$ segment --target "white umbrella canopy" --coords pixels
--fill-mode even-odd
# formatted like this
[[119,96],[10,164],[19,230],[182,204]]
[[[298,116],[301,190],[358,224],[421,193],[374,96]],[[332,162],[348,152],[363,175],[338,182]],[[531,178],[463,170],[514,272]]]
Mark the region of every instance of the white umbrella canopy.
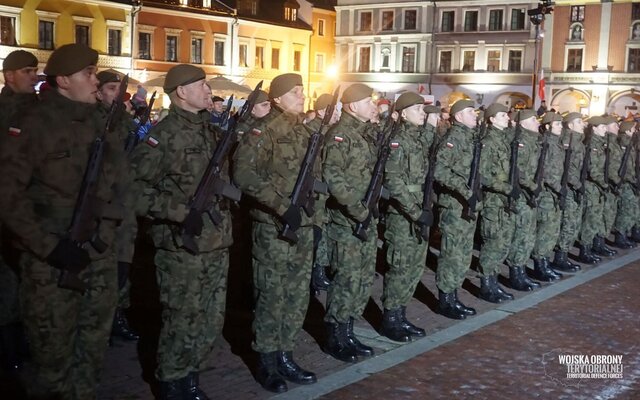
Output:
[[207,81],[212,90],[213,95],[216,95],[222,97],[228,97],[233,94],[236,98],[245,97],[249,95],[252,91],[249,87],[238,84],[222,76],[217,76]]

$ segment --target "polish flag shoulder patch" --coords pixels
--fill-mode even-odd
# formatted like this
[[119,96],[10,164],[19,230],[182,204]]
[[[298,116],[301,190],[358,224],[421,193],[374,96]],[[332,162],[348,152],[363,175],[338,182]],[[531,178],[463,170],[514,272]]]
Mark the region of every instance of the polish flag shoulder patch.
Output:
[[390,146],[392,149],[396,149],[400,146],[399,142],[392,142],[391,141]]
[[153,136],[149,136],[146,141],[146,143],[150,146],[154,148],[158,146],[159,145],[159,141],[155,138]]
[[344,141],[344,138],[340,136],[334,136],[334,141],[340,143]]
[[10,127],[8,131],[8,134],[11,136],[16,137],[20,136],[21,132],[21,129],[14,127]]
[[262,132],[262,131],[256,128],[254,128],[251,130],[251,134],[255,136],[260,136]]
[[524,146],[525,148],[524,143],[518,143],[518,147],[520,148],[524,148]]
[[450,142],[446,142],[446,147],[451,148],[455,147],[454,146],[454,144]]

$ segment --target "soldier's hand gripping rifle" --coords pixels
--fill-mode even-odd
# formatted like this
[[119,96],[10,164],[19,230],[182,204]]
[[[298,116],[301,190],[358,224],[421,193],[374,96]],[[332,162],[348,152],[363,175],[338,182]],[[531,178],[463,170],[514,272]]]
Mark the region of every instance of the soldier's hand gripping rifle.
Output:
[[480,160],[482,148],[482,141],[486,134],[486,123],[484,117],[478,126],[477,126],[473,141],[473,156],[471,164],[468,185],[472,192],[462,213],[463,218],[470,220],[476,220],[476,212],[477,204],[482,200],[481,181],[481,177],[479,173],[480,167]]
[[[334,92],[332,102],[325,110],[325,114],[320,126],[310,137],[309,141],[292,193],[290,197],[291,201],[290,207],[302,208],[310,218],[315,212],[315,193],[327,193],[328,189],[326,184],[315,179],[313,174],[315,162],[322,145],[324,137],[324,130],[330,123],[337,101],[339,90],[338,86]],[[285,222],[280,233],[280,238],[291,243],[297,243],[298,237],[295,232],[298,227],[294,227]]]
[[[227,198],[234,201],[239,201],[241,197],[241,191],[237,188],[224,180],[221,176],[223,165],[228,154],[237,140],[236,124],[244,120],[250,115],[263,82],[261,80],[248,97],[245,103],[239,112],[230,119],[228,111],[232,106],[233,95],[229,100],[223,122],[228,122],[227,127],[217,145],[193,196],[188,203],[189,213],[184,221],[201,220],[203,212],[207,214],[214,225],[219,225],[223,219],[222,215],[213,208],[215,196]],[[194,232],[188,224],[183,223],[181,236],[182,240],[182,247],[191,254],[199,254],[199,249],[194,237],[199,236],[200,232]]]
[[510,158],[509,179],[509,183],[511,187],[511,191],[508,196],[507,203],[507,212],[516,213],[515,203],[520,197],[522,192],[519,179],[518,158],[518,153],[521,135],[520,114],[518,111],[516,119],[515,133],[510,145]]
[[[96,138],[92,146],[76,201],[70,226],[65,236],[79,247],[83,247],[88,242],[99,254],[107,250],[108,245],[99,238],[99,227],[103,203],[96,197],[96,193],[103,164],[107,135],[112,132],[120,121],[124,110],[124,98],[128,81],[128,75],[126,75],[121,82],[119,89],[119,94],[110,107],[102,134]],[[67,270],[62,270],[58,282],[60,288],[70,289],[84,293],[88,289],[88,285],[80,279],[78,275]]]
[[539,154],[537,168],[534,177],[535,184],[536,186],[532,193],[532,194],[528,201],[529,206],[533,208],[537,207],[538,203],[539,196],[542,190],[544,184],[545,164],[548,151],[549,147],[548,138],[548,134],[544,133],[543,136],[543,140],[541,145],[541,149]]
[[423,188],[422,214],[418,221],[420,237],[427,243],[429,239],[429,229],[433,224],[434,219],[433,210],[433,190],[434,180],[437,158],[437,153],[442,140],[434,131],[434,139],[429,149],[429,157],[428,168]]
[[372,177],[370,181],[364,198],[362,202],[369,212],[365,220],[357,223],[354,229],[354,235],[362,241],[366,241],[368,237],[367,230],[371,223],[372,218],[378,218],[379,214],[378,203],[381,198],[389,199],[389,193],[383,186],[384,173],[386,163],[390,154],[390,148],[391,140],[395,135],[395,133],[400,125],[398,121],[393,121],[388,129],[390,133],[383,132],[384,139],[378,150],[378,155],[376,163],[373,170]]
[[565,156],[563,164],[563,171],[561,179],[561,186],[559,196],[559,207],[561,210],[565,210],[567,197],[569,188],[568,187],[568,182],[569,174],[571,159],[573,151],[573,133],[571,130],[569,133],[569,145],[565,152]]
[[139,120],[134,130],[130,131],[125,142],[125,154],[130,155],[135,147],[140,141],[139,132],[142,127],[146,125],[150,118],[150,114],[155,101],[157,91],[154,91],[146,108],[144,112],[140,115]]

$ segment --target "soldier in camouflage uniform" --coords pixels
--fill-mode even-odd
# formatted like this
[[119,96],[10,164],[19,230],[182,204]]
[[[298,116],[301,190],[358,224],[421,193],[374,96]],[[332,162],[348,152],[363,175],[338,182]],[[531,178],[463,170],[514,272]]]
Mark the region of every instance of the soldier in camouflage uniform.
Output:
[[520,123],[522,132],[519,136],[518,149],[518,167],[519,185],[522,190],[521,194],[515,202],[515,229],[507,261],[510,268],[510,281],[514,289],[527,291],[539,287],[539,284],[529,280],[525,272],[526,267],[535,243],[536,209],[537,199],[533,197],[533,193],[536,188],[535,176],[538,166],[540,150],[538,129],[540,125],[535,110],[526,109],[519,112],[515,119]]
[[359,356],[368,357],[373,355],[373,349],[361,343],[353,332],[354,319],[360,318],[369,299],[375,271],[377,243],[376,218],[372,217],[365,241],[354,236],[354,229],[357,223],[365,220],[370,213],[362,202],[371,179],[373,168],[377,159],[376,136],[369,120],[376,111],[372,98],[372,89],[366,85],[357,83],[350,86],[343,92],[341,99],[343,105],[341,119],[327,132],[323,157],[323,177],[329,186],[330,197],[327,203],[329,214],[329,223],[326,229],[330,247],[331,267],[334,274],[327,298],[327,311],[325,319],[329,336],[322,350],[340,360],[347,362],[355,362]]
[[387,259],[388,269],[385,275],[382,300],[384,309],[381,334],[395,341],[406,342],[413,337],[425,337],[425,330],[417,327],[406,319],[406,306],[410,301],[423,273],[429,244],[420,237],[420,227],[429,224],[429,212],[422,210],[423,187],[428,166],[429,147],[434,138],[421,138],[426,132],[423,128],[425,117],[423,97],[413,92],[404,92],[396,101],[395,111],[399,113],[400,127],[390,143],[390,152],[385,171],[384,186],[390,193],[386,222],[385,238],[387,242]]
[[[292,204],[290,199],[306,150],[311,132],[301,123],[300,115],[303,111],[304,99],[302,80],[299,74],[282,74],[273,79],[268,93],[272,103],[271,112],[245,134],[235,153],[233,178],[246,195],[253,197],[257,205],[251,212],[253,223],[253,279],[256,303],[253,327],[255,338],[251,347],[260,354],[256,379],[266,389],[273,392],[282,392],[287,390],[285,379],[298,384],[311,384],[316,382],[315,374],[301,368],[294,360],[292,354],[296,338],[302,327],[309,300],[309,285],[312,267],[313,233],[312,227],[322,216],[321,207],[317,207],[316,214],[312,217],[302,214],[300,209]],[[279,236],[285,223],[298,237],[297,243],[290,243]],[[316,158],[316,177],[320,177],[320,159]]]
[[556,272],[549,268],[549,258],[556,244],[559,235],[562,217],[562,211],[559,204],[559,199],[562,188],[561,184],[565,154],[564,147],[560,141],[562,130],[562,116],[553,112],[546,112],[543,117],[542,122],[544,129],[542,144],[546,141],[548,149],[544,163],[543,187],[538,200],[535,240],[533,249],[531,254],[534,261],[533,277],[539,281],[551,282],[562,278],[562,274]]
[[472,139],[477,125],[473,102],[469,100],[459,100],[450,108],[454,121],[442,143],[438,155],[438,163],[435,173],[435,179],[441,187],[438,199],[438,206],[440,210],[441,250],[438,260],[436,279],[439,295],[438,313],[452,319],[465,319],[467,315],[474,315],[476,311],[460,302],[457,296],[457,289],[461,287],[471,262],[474,235],[476,227],[477,212],[470,218],[463,218],[463,212],[473,194],[472,190],[468,185],[471,164],[473,157],[473,146]]
[[[124,310],[129,307],[129,297],[130,291],[129,276],[129,272],[133,255],[131,250],[128,255],[123,254],[125,249],[134,249],[126,242],[119,242],[127,244],[121,244],[117,246],[116,252],[118,272],[118,288],[119,292],[118,303],[115,314],[112,328],[111,337],[115,336],[120,337],[125,340],[137,340],[139,337],[129,326]],[[112,104],[116,99],[119,94],[120,83],[122,79],[120,75],[110,71],[102,71],[97,74],[99,83],[96,95],[98,102],[96,106],[96,110],[98,117],[106,120],[106,117]],[[130,130],[135,128],[130,114],[126,113],[122,113],[122,120],[117,123],[116,132],[124,146],[125,141]],[[127,228],[123,225],[119,230],[117,240],[134,240],[121,232]]]
[[[155,257],[156,273],[162,307],[162,325],[158,345],[156,377],[160,382],[160,398],[165,399],[205,399],[206,395],[199,389],[198,374],[204,368],[215,339],[221,332],[224,316],[229,255],[229,248],[232,243],[231,224],[228,201],[224,198],[214,202],[213,209],[222,216],[219,226],[195,212],[190,212],[187,205],[204,174],[219,137],[210,124],[210,115],[204,110],[209,95],[205,72],[200,68],[182,63],[167,72],[164,89],[171,99],[169,115],[151,129],[145,142],[136,147],[132,156],[132,169],[136,175],[136,189],[133,195],[138,198],[137,213],[153,219],[150,231],[156,250]],[[197,255],[183,248],[182,232],[192,232],[199,250]],[[225,165],[222,170],[222,179],[228,179]]]
[[[481,289],[479,297],[489,302],[498,303],[511,298],[506,292],[498,290],[497,275],[500,271],[500,267],[509,254],[509,249],[514,239],[517,216],[514,210],[508,210],[508,198],[512,195],[513,189],[509,181],[511,143],[513,139],[513,133],[509,127],[510,122],[507,107],[501,104],[495,103],[488,106],[483,116],[489,124],[487,135],[483,140],[483,153],[481,159],[481,172],[483,179],[483,205],[480,217],[482,243],[479,257],[481,273]],[[510,266],[511,287],[518,290],[532,290],[536,285],[525,276],[523,265]]]
[[590,152],[590,161],[587,171],[587,178],[585,186],[585,207],[582,226],[580,234],[580,240],[582,248],[585,246],[593,243],[592,250],[595,255],[610,257],[614,255],[614,251],[605,246],[604,241],[604,237],[600,235],[605,230],[604,215],[604,206],[606,193],[609,189],[609,184],[605,176],[605,155],[607,144],[606,136],[607,124],[607,120],[603,117],[591,117],[588,121],[590,128],[585,141],[585,151]]
[[[572,148],[571,160],[569,164],[568,181],[568,194],[566,198],[566,205],[562,215],[560,233],[558,237],[557,250],[553,261],[550,265],[553,269],[565,272],[574,272],[580,269],[580,266],[569,261],[568,256],[569,250],[577,239],[581,228],[584,205],[584,199],[578,198],[578,192],[582,186],[580,178],[585,152],[585,147],[583,143],[585,126],[581,113],[573,112],[564,116],[563,121],[566,127],[561,138],[561,142],[565,149]],[[591,253],[591,243],[581,245],[582,262],[589,263],[595,263],[597,259]],[[540,259],[544,263],[546,259]]]
[[[328,222],[327,213],[324,213],[325,219],[319,226],[314,224],[314,262],[311,280],[311,288],[316,292],[322,290],[327,291],[330,284],[330,282],[326,274],[326,268],[330,265],[329,254],[329,249],[326,231],[326,225]],[[325,116],[326,108],[332,103],[333,96],[326,93],[319,96],[314,104],[314,108],[316,117],[306,124],[312,132],[318,131]],[[340,113],[336,110],[334,110],[328,125],[325,129],[333,125],[338,121]],[[318,203],[324,204],[326,198],[322,197]]]
[[[61,46],[53,52],[44,70],[51,89],[42,95],[41,102],[25,116],[20,127],[1,136],[0,155],[0,185],[6,190],[0,201],[1,221],[15,232],[24,248],[20,263],[23,318],[32,353],[32,363],[27,390],[32,397],[45,396],[69,399],[88,399],[94,397],[117,299],[117,284],[113,246],[117,223],[124,217],[120,183],[127,174],[124,168],[122,146],[116,137],[106,136],[106,148],[96,191],[93,195],[100,204],[96,217],[99,222],[94,228],[107,249],[100,253],[87,243],[80,247],[68,238],[67,233],[94,139],[104,133],[104,126],[97,126],[94,114],[95,93],[97,89],[96,66],[98,52],[80,44]],[[58,287],[61,270],[78,274],[89,288],[84,292]]]
[[[15,258],[19,254],[15,246],[11,243],[13,235],[5,229],[0,226],[0,247],[1,251],[0,256],[0,370],[4,370],[9,373],[14,373],[21,363],[21,352],[25,353],[26,345],[20,319],[18,290],[19,286],[17,266]],[[0,135],[6,135],[11,128],[17,128],[19,124],[19,117],[37,103],[37,96],[34,88],[38,80],[37,75],[38,61],[32,53],[22,50],[17,50],[8,54],[3,63],[2,67],[5,83],[0,94]]]
[[619,186],[619,203],[614,227],[616,235],[623,235],[626,240],[630,239],[635,241],[632,234],[634,224],[638,219],[638,215],[640,208],[636,194],[638,190],[637,185],[635,149],[633,145],[633,138],[636,131],[636,125],[634,121],[624,121],[620,123],[619,129],[621,133],[618,137],[619,143],[624,154],[628,154],[626,161],[624,176],[620,175],[621,183]]
[[[608,237],[614,227],[619,204],[621,182],[619,172],[624,151],[621,146],[619,132],[620,128],[616,118],[612,116],[606,117],[607,127],[606,139],[607,143],[609,163],[608,168],[605,172],[609,182],[609,190],[605,193],[604,216],[604,231],[599,234],[604,238]],[[636,247],[636,244],[630,241],[624,231],[620,232],[617,230],[614,232],[615,238],[613,246],[623,249],[628,249]]]

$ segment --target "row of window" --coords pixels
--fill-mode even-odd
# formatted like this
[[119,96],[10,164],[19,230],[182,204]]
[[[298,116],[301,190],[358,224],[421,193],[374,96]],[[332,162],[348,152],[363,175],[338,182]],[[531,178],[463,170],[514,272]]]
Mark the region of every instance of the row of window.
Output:
[[[373,11],[361,11],[359,14],[359,25],[358,30],[361,32],[373,32]],[[417,30],[417,9],[409,9],[403,11],[403,22],[402,29],[407,30]],[[395,11],[391,10],[386,11],[382,11],[381,18],[381,24],[380,31],[390,31],[394,30],[395,20]]]

